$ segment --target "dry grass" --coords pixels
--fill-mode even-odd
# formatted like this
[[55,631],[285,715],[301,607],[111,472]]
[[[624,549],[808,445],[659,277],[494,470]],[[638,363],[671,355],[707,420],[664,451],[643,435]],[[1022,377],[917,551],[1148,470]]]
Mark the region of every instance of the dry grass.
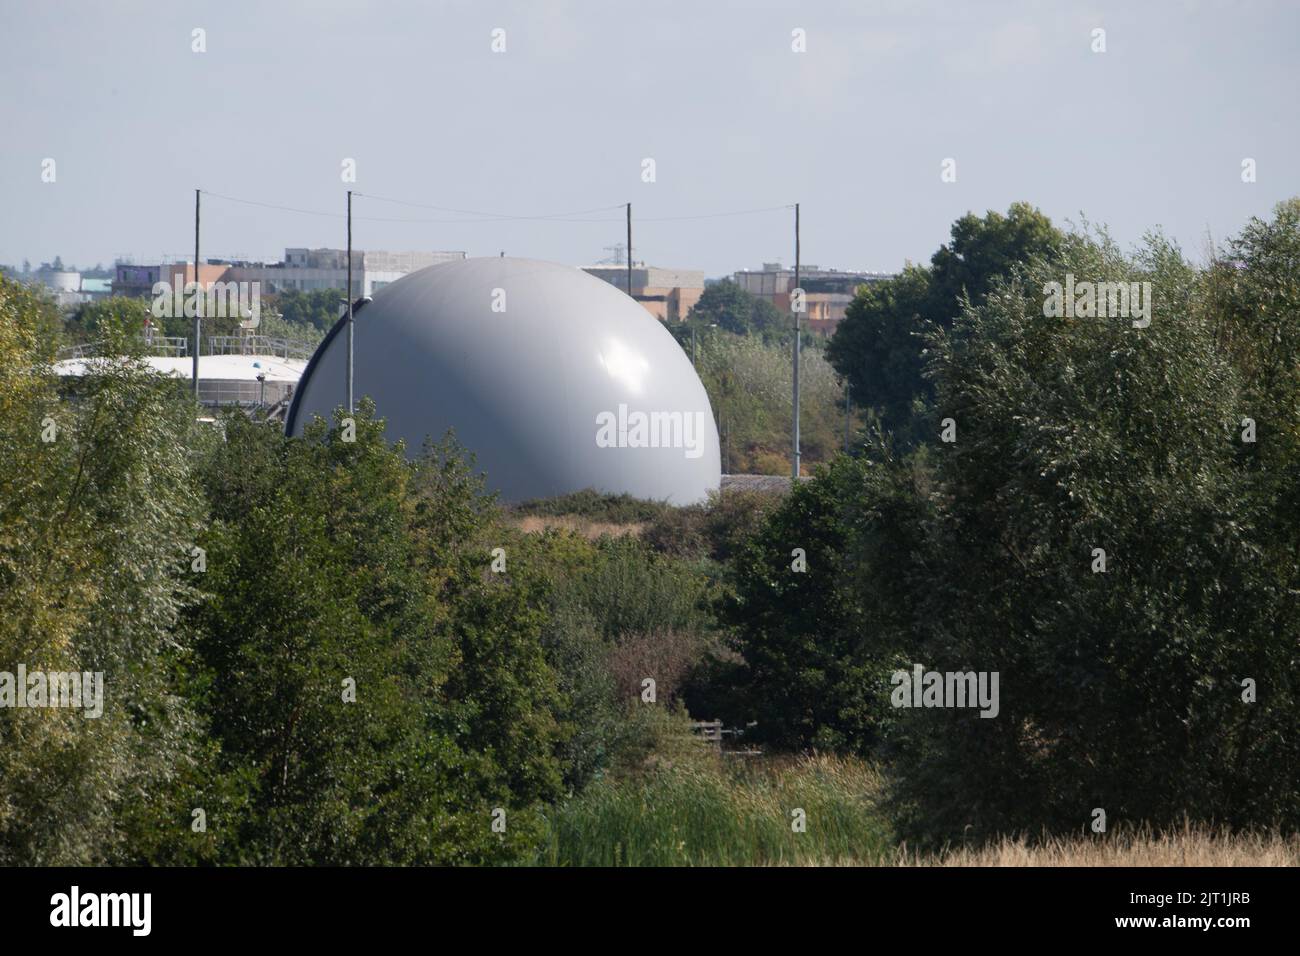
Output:
[[590,540],[595,540],[605,535],[613,537],[630,536],[639,536],[646,526],[646,522],[620,523],[591,520],[575,515],[544,516],[538,515],[528,515],[514,519],[514,524],[525,533],[539,533],[552,529],[572,531]]
[[1146,829],[1128,833],[1048,839],[1032,845],[1023,839],[1007,839],[981,848],[960,848],[936,855],[915,854],[900,846],[892,863],[899,866],[963,866],[986,867],[1049,866],[1090,867],[1166,866],[1300,866],[1300,837],[1286,837],[1268,833],[1233,833],[1192,825],[1176,831],[1159,833]]

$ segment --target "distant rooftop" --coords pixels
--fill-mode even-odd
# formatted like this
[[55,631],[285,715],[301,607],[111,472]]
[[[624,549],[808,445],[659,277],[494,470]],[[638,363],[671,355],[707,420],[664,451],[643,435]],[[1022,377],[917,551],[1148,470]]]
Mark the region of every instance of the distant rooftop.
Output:
[[[288,359],[266,355],[202,355],[199,360],[199,378],[256,382],[259,375],[264,375],[267,381],[298,382],[308,362],[298,359]],[[142,360],[158,373],[187,380],[192,378],[192,356],[145,356]],[[98,367],[120,360],[96,357],[62,360],[54,365],[54,373],[63,377],[81,377]]]
[[[801,275],[849,276],[892,277],[897,273],[865,269],[838,269],[833,267],[823,268],[815,264],[800,264]],[[793,274],[794,266],[784,266],[779,263],[764,263],[760,269],[741,269],[739,273],[756,274]]]

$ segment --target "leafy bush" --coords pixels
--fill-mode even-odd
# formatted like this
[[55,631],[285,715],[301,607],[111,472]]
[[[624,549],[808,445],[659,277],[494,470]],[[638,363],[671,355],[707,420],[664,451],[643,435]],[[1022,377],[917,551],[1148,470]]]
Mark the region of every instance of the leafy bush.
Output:
[[[1169,243],[1154,234],[1134,258],[1121,254],[1103,234],[1069,236],[1055,261],[1034,260],[929,340],[935,401],[916,421],[927,443],[903,460],[876,443],[860,463],[839,463],[790,496],[737,564],[737,625],[759,728],[784,744],[861,750],[874,740],[893,763],[892,807],[903,834],[913,840],[1078,829],[1102,806],[1113,823],[1170,825],[1183,819],[1300,827],[1300,751],[1296,739],[1300,574],[1294,562],[1300,446],[1293,409],[1300,403],[1300,336],[1295,296],[1300,206],[1284,204],[1272,224],[1253,224],[1231,249],[1238,275],[1196,274]],[[888,671],[915,663],[929,670],[998,672],[1001,710],[994,720],[954,708],[889,709]],[[1151,326],[1136,329],[1129,318],[1045,318],[1044,285],[1068,273],[1086,281],[1150,282],[1155,298]],[[792,547],[806,547],[810,572],[791,575],[788,556]],[[1268,424],[1254,442],[1242,440],[1247,416]],[[956,442],[935,441],[943,418],[956,422]]]
[[560,516],[573,515],[604,522],[627,524],[651,521],[674,509],[666,503],[639,499],[627,494],[614,495],[589,489],[553,497],[522,502],[512,506],[510,511],[522,515]]
[[[699,340],[696,367],[706,388],[722,434],[724,473],[789,474],[792,415],[792,348],[779,343],[767,344],[760,339],[715,331]],[[801,451],[809,463],[827,460],[844,446],[844,397],[839,377],[819,347],[806,343],[801,353]]]
[[706,603],[708,582],[704,577],[685,565],[665,559],[634,538],[602,538],[595,546],[595,561],[586,571],[559,584],[559,602],[565,606],[581,608],[590,615],[599,632],[610,641],[622,635],[651,633],[658,631],[694,631],[707,625]]
[[[176,402],[174,385],[133,360],[104,364],[80,381],[76,400],[65,399],[47,364],[53,353],[53,313],[47,303],[26,288],[0,278],[0,670],[102,672],[102,716],[90,719],[74,707],[14,708],[12,699],[0,707],[0,864],[84,865],[128,860],[142,829],[150,829],[150,797],[170,792],[193,756],[194,714],[179,692],[186,645],[177,617],[195,597],[183,575],[204,507],[193,486],[185,441],[194,424],[192,406]],[[99,330],[114,342],[124,343],[130,330],[109,320]]]
[[910,447],[922,438],[915,416],[933,401],[933,385],[925,378],[926,335],[951,328],[967,300],[979,306],[997,281],[1008,278],[1033,261],[1054,261],[1065,239],[1047,217],[1027,203],[1015,202],[1005,216],[993,210],[979,218],[970,212],[953,223],[950,241],[934,253],[928,266],[907,266],[897,278],[861,286],[827,347],[828,358],[836,370],[850,381],[854,400],[872,409],[899,447]]
[[754,491],[729,491],[711,494],[706,503],[667,509],[643,530],[641,539],[663,554],[680,558],[708,558],[721,562],[729,561],[761,524],[764,515],[780,503],[780,494]]
[[517,548],[527,572],[546,578],[550,605],[543,641],[560,686],[555,710],[566,734],[562,747],[566,783],[575,790],[608,771],[630,749],[636,752],[641,735],[634,721],[628,722],[629,707],[640,707],[641,679],[648,676],[656,679],[660,701],[668,702],[713,646],[707,578],[692,567],[669,560],[632,538],[603,538],[592,544],[568,532],[550,531],[542,535],[521,535]]
[[[475,545],[493,510],[455,446],[434,446],[413,467],[387,442],[368,402],[356,413],[356,441],[346,442],[319,420],[298,440],[234,414],[225,418],[226,439],[203,469],[208,493],[218,504],[205,544],[209,568],[200,582],[208,598],[193,614],[197,656],[196,698],[217,746],[192,805],[208,807],[215,836],[202,854],[219,862],[298,864],[449,863],[508,860],[529,842],[533,807],[559,793],[553,682],[540,642],[541,612],[530,593],[484,576],[488,551]],[[507,808],[511,822],[504,839],[490,830],[492,809]]]
[[[898,641],[898,621],[904,607],[891,598],[898,585],[880,586],[911,564],[905,547],[894,543],[916,516],[917,508],[909,492],[908,477],[899,468],[842,456],[820,471],[812,482],[798,483],[732,563],[733,595],[725,609],[745,665],[739,676],[748,705],[747,716],[758,721],[754,736],[784,749],[822,748],[867,753],[876,743],[889,709],[877,693],[884,684],[888,660]],[[878,570],[880,581],[865,600],[852,570],[859,575]],[[871,553],[863,542],[890,542]]]

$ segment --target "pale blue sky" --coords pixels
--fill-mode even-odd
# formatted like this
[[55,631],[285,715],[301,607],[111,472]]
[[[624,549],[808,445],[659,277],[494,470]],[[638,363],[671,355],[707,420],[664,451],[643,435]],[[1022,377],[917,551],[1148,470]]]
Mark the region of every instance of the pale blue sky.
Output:
[[[309,210],[343,212],[342,159],[356,158],[358,191],[468,210],[535,216],[632,202],[636,217],[676,217],[803,203],[803,261],[841,268],[897,269],[905,259],[927,260],[957,216],[1026,199],[1058,221],[1084,214],[1127,245],[1160,224],[1193,256],[1287,196],[1300,194],[1300,4],[1292,2],[688,2],[279,0],[199,2],[0,2],[0,263],[63,258],[84,267],[125,252],[147,259],[192,249],[193,188]],[[357,199],[356,247],[500,252],[579,264],[597,261],[624,234],[619,212],[591,214],[614,222],[393,223],[359,219],[458,218],[454,215]],[[636,258],[718,275],[792,256],[791,215],[783,210],[746,216],[640,223]],[[239,205],[205,198],[204,254],[278,258],[285,246],[343,246],[343,220]],[[1257,160],[1258,182],[1241,183],[1242,158]],[[957,159],[957,183],[940,182],[940,163]],[[194,27],[207,31],[207,53],[190,52]],[[491,30],[505,28],[507,52],[491,53]],[[807,53],[790,51],[794,28],[807,31]],[[640,181],[644,157],[657,161],[657,182]],[[40,182],[45,157],[57,162],[57,182]],[[1095,27],[1106,29],[1106,53],[1090,50]]]

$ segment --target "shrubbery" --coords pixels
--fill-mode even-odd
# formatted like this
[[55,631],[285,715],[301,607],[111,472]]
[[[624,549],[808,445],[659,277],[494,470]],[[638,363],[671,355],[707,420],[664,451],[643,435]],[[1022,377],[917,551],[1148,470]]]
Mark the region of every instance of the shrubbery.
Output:
[[[706,643],[709,580],[636,541],[590,542],[562,531],[526,536],[509,524],[453,440],[429,447],[414,464],[384,441],[382,425],[364,402],[355,417],[355,440],[343,441],[339,423],[315,422],[300,440],[232,411],[214,426],[197,424],[189,398],[139,362],[105,364],[65,396],[48,370],[57,324],[42,300],[7,281],[0,289],[0,403],[1,577],[0,669],[104,670],[104,717],[90,721],[73,711],[0,710],[0,860],[11,863],[474,863],[520,859],[533,853],[542,808],[621,763],[636,763],[655,743],[625,685],[641,667],[663,669],[665,704]],[[107,308],[91,333],[128,356],[139,344],[132,313]],[[504,834],[490,829],[496,807],[509,814]],[[653,517],[664,506],[623,503]],[[491,568],[496,547],[506,556],[500,574]],[[42,441],[48,419],[58,435]]]
[[[178,616],[197,598],[183,574],[205,510],[193,482],[187,448],[195,416],[174,401],[175,390],[130,359],[108,365],[81,385],[78,401],[64,401],[48,364],[54,353],[52,310],[29,289],[0,278],[0,670],[13,677],[17,670],[104,673],[103,715],[92,719],[72,707],[19,709],[10,698],[0,710],[0,864],[78,865],[129,860],[149,829],[156,795],[167,792],[191,764],[196,748],[195,713],[178,689],[184,656]],[[128,328],[108,321],[97,332],[127,353]]]
[[[940,256],[919,282],[954,309],[925,326],[924,353],[862,356],[899,375],[852,457],[833,454],[843,423],[813,412],[804,434],[831,461],[784,497],[732,493],[686,508],[588,492],[502,510],[450,435],[409,462],[363,402],[353,442],[320,420],[297,440],[235,412],[202,426],[188,397],[130,357],[140,344],[133,311],[115,306],[86,312],[96,327],[73,329],[126,356],[67,388],[50,373],[58,323],[49,306],[22,287],[0,280],[0,668],[105,671],[104,717],[0,707],[0,863],[760,863],[876,859],[889,844],[879,800],[910,844],[1080,831],[1100,806],[1114,828],[1197,822],[1300,828],[1300,573],[1295,558],[1300,532],[1300,201],[1245,229],[1206,270],[1195,270],[1158,234],[1125,256],[1103,234],[1044,234],[1036,217],[967,222],[958,239],[993,243],[972,260]],[[783,453],[788,355],[754,340],[721,335],[701,345],[701,367],[751,462]],[[911,668],[999,673],[999,713],[891,707],[891,673]],[[1077,279],[1151,282],[1153,319],[1044,317],[1044,283]],[[832,752],[836,757],[730,767],[689,733],[685,712],[745,728],[744,741],[779,752]],[[577,515],[618,531],[594,540],[566,530],[521,531],[519,517]],[[907,297],[906,282],[862,295],[857,331]],[[839,384],[810,349],[806,386],[834,411]],[[980,260],[992,272],[965,298],[945,282]],[[789,812],[808,811],[808,836],[791,837]],[[889,316],[887,339],[910,332],[910,314]],[[656,703],[641,700],[644,678],[656,680]],[[510,821],[504,834],[489,827],[498,807]]]
[[[1072,235],[1052,263],[1037,259],[992,285],[981,305],[968,305],[949,331],[932,331],[928,369],[936,397],[917,421],[929,436],[915,453],[900,458],[876,441],[856,463],[839,462],[785,500],[740,562],[736,617],[752,710],[767,735],[783,744],[878,752],[892,760],[894,810],[904,835],[921,839],[1083,828],[1099,806],[1115,821],[1168,825],[1188,817],[1240,825],[1300,824],[1300,748],[1296,739],[1300,572],[1296,566],[1300,317],[1295,291],[1300,204],[1289,203],[1271,224],[1254,223],[1228,253],[1234,263],[1199,275],[1158,235],[1130,259],[1102,236]],[[916,663],[937,671],[999,671],[1002,709],[996,720],[949,708],[897,711],[887,707],[889,671]],[[1082,279],[1150,282],[1156,299],[1153,321],[1141,330],[1125,318],[1044,318],[1042,289],[1068,272]],[[806,548],[809,573],[790,573],[790,550]],[[956,442],[937,441],[944,418],[955,421]],[[1256,420],[1257,441],[1243,441],[1245,417]],[[1250,680],[1258,699],[1242,700]]]
[[[789,345],[714,330],[700,337],[697,346],[697,370],[708,392],[721,432],[724,473],[789,474],[792,414],[792,353]],[[809,463],[828,460],[843,448],[845,432],[844,392],[838,376],[814,341],[806,341],[801,353],[801,451]]]

